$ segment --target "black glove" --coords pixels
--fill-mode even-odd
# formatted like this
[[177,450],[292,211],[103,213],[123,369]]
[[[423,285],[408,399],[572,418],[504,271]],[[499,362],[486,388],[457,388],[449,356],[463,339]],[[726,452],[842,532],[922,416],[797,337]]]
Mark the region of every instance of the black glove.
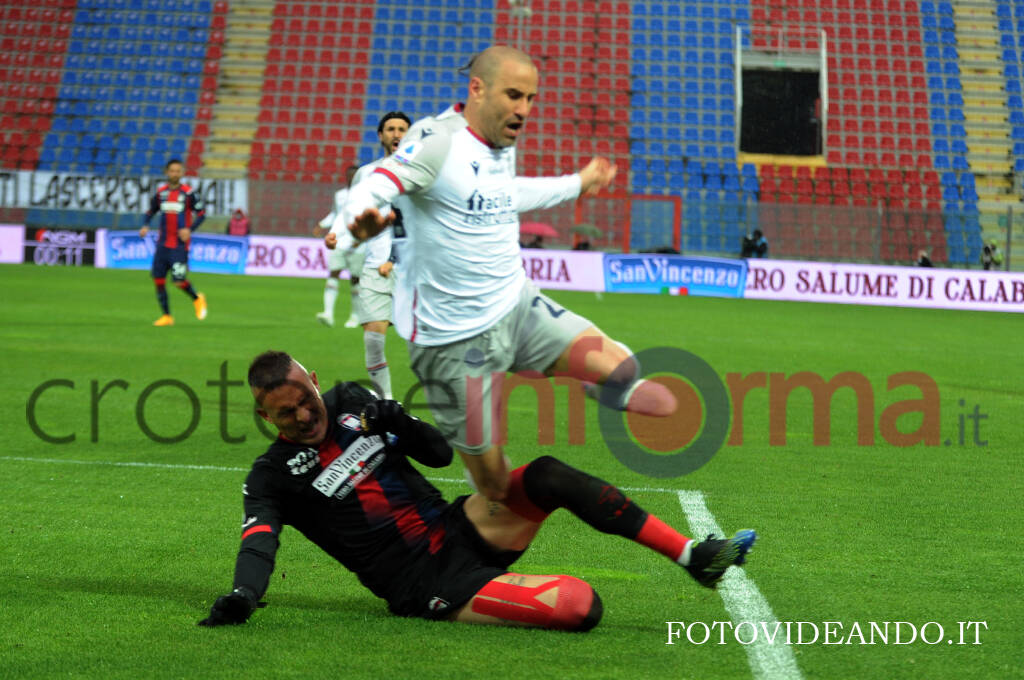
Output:
[[364,432],[371,434],[383,434],[388,431],[395,432],[401,424],[405,414],[402,405],[394,400],[378,400],[366,404],[360,415],[361,426]]
[[223,625],[232,625],[245,623],[257,606],[257,599],[250,589],[241,587],[226,595],[220,596],[212,606],[208,617],[198,622],[200,626],[212,627]]

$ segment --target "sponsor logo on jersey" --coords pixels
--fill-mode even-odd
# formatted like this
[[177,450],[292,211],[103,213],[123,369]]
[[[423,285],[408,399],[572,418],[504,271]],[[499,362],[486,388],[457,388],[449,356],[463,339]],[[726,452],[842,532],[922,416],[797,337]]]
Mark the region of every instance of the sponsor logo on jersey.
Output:
[[514,223],[518,218],[518,214],[515,210],[513,196],[502,189],[491,193],[483,193],[477,188],[465,200],[466,209],[468,213],[464,218],[467,224],[483,226]]
[[361,429],[360,418],[354,414],[346,413],[338,416],[337,421],[338,424],[348,429],[355,431],[360,431]]
[[478,175],[480,165],[477,161],[473,161],[470,165],[473,170],[474,174],[474,175]]
[[161,211],[165,213],[180,213],[184,211],[184,203],[177,201],[163,201],[161,204]]
[[378,435],[359,438],[321,472],[312,482],[313,487],[325,495],[341,499],[348,495],[355,486],[369,475],[384,461],[384,443]]
[[428,603],[428,609],[433,612],[437,612],[442,611],[446,609],[450,606],[450,603],[439,597],[435,596],[430,599]]
[[503,191],[488,195],[482,193],[476,188],[466,201],[467,209],[476,212],[504,212],[512,208],[513,204],[513,199],[511,195]]
[[399,162],[407,165],[419,153],[423,146],[422,141],[416,141],[403,146],[393,154],[393,158]]
[[301,451],[292,458],[287,461],[291,474],[296,476],[304,474],[319,465],[319,455],[316,449],[309,448]]

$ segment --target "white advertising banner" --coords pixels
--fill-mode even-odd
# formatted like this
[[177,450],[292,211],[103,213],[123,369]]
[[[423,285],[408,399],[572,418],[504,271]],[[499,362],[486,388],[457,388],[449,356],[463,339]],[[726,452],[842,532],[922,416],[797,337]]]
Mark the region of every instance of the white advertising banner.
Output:
[[[141,213],[148,210],[151,198],[160,184],[166,181],[163,176],[137,175],[101,175],[39,171],[0,171],[0,207],[13,207]],[[196,190],[208,215],[229,215],[236,207],[248,211],[248,184],[246,179],[186,178],[182,180]]]
[[22,263],[24,260],[24,243],[25,227],[21,225],[0,224],[0,263]]
[[522,249],[521,254],[525,273],[539,288],[598,292],[604,290],[605,286],[603,264],[604,253],[589,251],[567,251],[536,249]]
[[769,260],[750,259],[744,297],[749,298],[873,305],[1012,312],[1024,312],[1024,273],[988,271]]
[[[251,235],[249,239],[248,261],[244,272],[248,275],[306,277],[324,278],[328,274],[327,253],[322,239],[307,237],[292,237]],[[603,253],[590,251],[567,251],[536,249],[523,249],[522,260],[525,273],[539,288],[586,291],[604,291]],[[343,273],[342,278],[348,278],[348,273]]]
[[[245,275],[325,278],[329,272],[327,261],[327,250],[323,244],[323,239],[308,237],[293,237],[250,235],[249,240],[248,255],[245,271]],[[343,271],[342,278],[349,278],[348,273]]]

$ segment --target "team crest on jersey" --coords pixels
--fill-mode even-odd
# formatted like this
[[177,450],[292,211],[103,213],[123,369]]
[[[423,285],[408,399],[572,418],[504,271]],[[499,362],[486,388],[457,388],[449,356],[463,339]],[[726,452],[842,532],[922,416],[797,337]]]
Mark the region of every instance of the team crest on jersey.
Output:
[[355,431],[361,431],[361,426],[359,417],[353,414],[346,413],[338,416],[337,421],[338,424],[348,429]]
[[423,145],[419,140],[402,146],[399,150],[394,153],[393,158],[399,162],[406,164],[412,161],[412,160],[420,151],[423,147]]
[[319,455],[316,449],[308,448],[301,451],[287,461],[291,474],[296,476],[304,474],[319,465]]

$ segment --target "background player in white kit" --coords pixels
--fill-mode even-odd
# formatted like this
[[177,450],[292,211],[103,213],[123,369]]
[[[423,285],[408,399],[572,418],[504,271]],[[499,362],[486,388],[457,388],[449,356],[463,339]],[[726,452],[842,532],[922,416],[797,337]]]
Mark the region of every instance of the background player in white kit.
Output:
[[[358,302],[359,278],[363,265],[363,256],[365,248],[353,238],[342,235],[338,242],[338,246],[328,252],[328,264],[329,272],[323,295],[324,310],[316,315],[317,320],[328,326],[333,326],[335,305],[339,292],[341,271],[346,270],[350,272],[350,292],[351,302],[350,315],[344,325],[347,329],[358,327]],[[314,236],[321,237],[329,230],[347,199],[355,175],[358,169],[354,164],[345,169],[345,186],[335,193],[333,206],[331,212],[321,220],[314,229]]]
[[[364,330],[364,344],[366,368],[375,391],[385,399],[392,399],[390,373],[385,354],[386,334],[393,318],[394,264],[391,259],[394,228],[401,228],[401,217],[394,226],[390,226],[364,243],[365,255],[362,269],[359,275],[359,320]],[[384,157],[359,168],[353,179],[353,185],[370,175],[386,158],[395,152],[412,122],[405,113],[392,111],[381,116],[377,131],[379,140],[386,153]]]
[[675,412],[676,400],[667,388],[651,381],[634,381],[637,369],[628,352],[589,322],[542,295],[523,273],[518,242],[518,214],[572,200],[610,184],[616,169],[604,158],[595,158],[576,175],[540,178],[515,177],[515,145],[538,91],[538,71],[528,55],[507,46],[492,46],[472,60],[467,103],[413,125],[400,148],[350,193],[349,200],[324,243],[331,248],[344,223],[358,239],[378,233],[392,220],[377,210],[405,193],[413,297],[410,354],[412,366],[426,390],[436,424],[462,458],[478,489],[491,500],[503,502],[521,491],[521,480],[511,475],[498,440],[495,403],[506,371],[532,372],[538,376],[559,373],[598,383],[615,382],[601,399],[611,406],[650,415],[667,416]]

